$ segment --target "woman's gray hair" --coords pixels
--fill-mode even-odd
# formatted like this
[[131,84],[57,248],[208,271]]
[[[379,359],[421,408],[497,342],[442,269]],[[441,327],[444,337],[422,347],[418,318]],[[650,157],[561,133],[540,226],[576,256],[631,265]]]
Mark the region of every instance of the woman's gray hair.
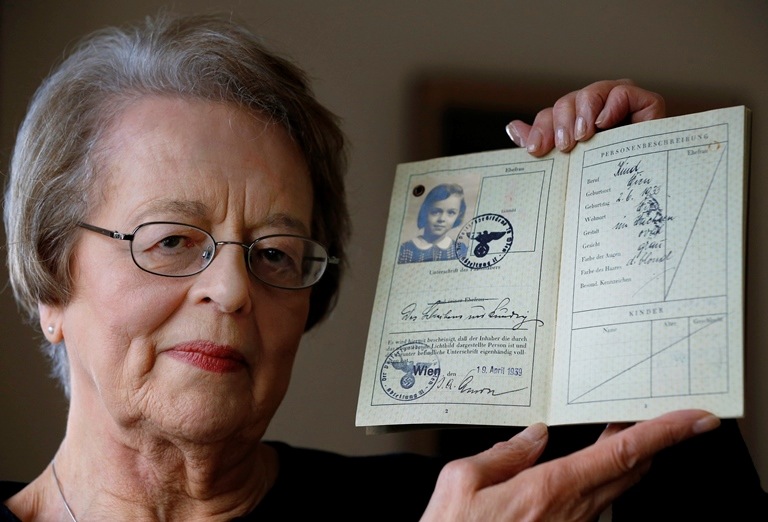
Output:
[[[289,61],[267,50],[257,35],[229,18],[205,15],[179,17],[163,14],[124,28],[113,27],[98,31],[81,41],[69,56],[52,72],[35,93],[17,137],[6,190],[4,211],[10,279],[16,301],[32,325],[39,322],[38,304],[61,306],[69,304],[73,283],[69,267],[78,224],[99,201],[89,200],[100,188],[96,165],[100,140],[124,108],[142,96],[155,94],[196,98],[229,103],[263,115],[284,126],[302,150],[310,172],[314,193],[311,236],[326,246],[330,254],[344,260],[344,250],[350,230],[343,179],[347,166],[346,141],[335,116],[316,101],[305,73]],[[343,268],[332,264],[320,282],[312,288],[307,330],[323,319],[334,306]],[[65,346],[45,344],[44,349],[52,360],[53,372],[68,395],[70,386]]]

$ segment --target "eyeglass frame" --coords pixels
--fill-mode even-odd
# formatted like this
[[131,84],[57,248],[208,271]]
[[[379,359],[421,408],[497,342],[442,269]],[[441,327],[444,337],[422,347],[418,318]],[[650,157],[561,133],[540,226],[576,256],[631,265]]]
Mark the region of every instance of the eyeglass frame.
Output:
[[[131,258],[136,266],[143,271],[161,277],[181,278],[194,276],[206,270],[212,263],[218,251],[218,246],[229,245],[241,246],[244,250],[247,271],[259,281],[271,287],[289,290],[299,290],[310,288],[318,283],[322,278],[329,265],[336,265],[340,264],[340,259],[329,254],[325,246],[321,243],[311,238],[295,234],[272,234],[259,237],[248,243],[233,241],[216,241],[212,234],[206,230],[196,226],[185,223],[169,221],[153,221],[142,223],[135,227],[131,233],[122,233],[115,230],[111,230],[93,225],[80,221],[77,226],[90,231],[104,235],[113,239],[129,241],[130,245]],[[133,249],[133,242],[136,232],[143,227],[155,224],[178,225],[198,230],[209,236],[213,244],[213,252],[208,263],[200,269],[190,274],[179,275],[163,274],[151,271],[141,266],[136,260]],[[288,287],[276,285],[264,280],[251,269],[250,252],[253,246],[260,241],[275,237],[291,237],[311,242],[321,247],[326,254],[325,258],[326,262],[322,272],[315,282],[309,285],[297,287]]]

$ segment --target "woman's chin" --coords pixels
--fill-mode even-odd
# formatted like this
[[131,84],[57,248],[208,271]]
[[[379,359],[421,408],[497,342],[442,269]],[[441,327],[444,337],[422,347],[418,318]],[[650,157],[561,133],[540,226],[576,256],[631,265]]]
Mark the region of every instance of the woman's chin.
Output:
[[232,403],[225,404],[219,401],[213,401],[197,406],[184,404],[174,408],[174,413],[166,413],[159,416],[160,422],[159,427],[163,437],[201,444],[211,444],[249,438],[259,431],[259,424],[267,425],[267,420],[260,423],[249,413],[253,410],[244,406],[240,407]]
[[259,418],[249,380],[233,378],[218,382],[211,382],[207,379],[197,379],[195,383],[184,379],[173,379],[173,382],[165,382],[159,391],[151,394],[152,400],[143,402],[141,409],[141,417],[148,422],[140,422],[142,426],[152,425],[157,426],[158,436],[202,443],[215,442],[237,437],[248,437],[248,433],[258,431],[260,425],[268,424],[269,418]]

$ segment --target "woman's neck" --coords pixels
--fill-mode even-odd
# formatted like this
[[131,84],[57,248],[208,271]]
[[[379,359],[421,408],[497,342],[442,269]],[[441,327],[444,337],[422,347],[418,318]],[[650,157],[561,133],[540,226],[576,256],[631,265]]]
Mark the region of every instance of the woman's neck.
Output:
[[[260,472],[251,474],[243,483],[234,478],[238,487],[228,488],[225,480],[220,490],[209,489],[189,479],[170,488],[165,480],[158,478],[153,485],[136,486],[135,477],[125,471],[115,471],[113,466],[102,466],[105,461],[95,461],[91,467],[73,464],[60,450],[55,459],[60,491],[51,464],[27,487],[6,501],[10,510],[22,520],[58,521],[85,522],[92,520],[228,520],[246,514],[256,506],[275,481],[278,467],[277,456],[271,447],[259,444],[258,456],[254,465]],[[71,508],[72,518],[67,512]]]
[[276,480],[278,466],[277,453],[268,446],[252,440],[241,441],[229,439],[225,442],[202,444],[153,436],[151,430],[104,429],[102,423],[91,423],[90,429],[86,429],[70,416],[66,435],[55,457],[56,469],[61,489],[60,495],[50,466],[31,484],[6,503],[23,520],[71,520],[66,509],[67,504],[78,522],[111,519],[171,520],[188,520],[195,519],[226,520],[248,513],[264,497]]

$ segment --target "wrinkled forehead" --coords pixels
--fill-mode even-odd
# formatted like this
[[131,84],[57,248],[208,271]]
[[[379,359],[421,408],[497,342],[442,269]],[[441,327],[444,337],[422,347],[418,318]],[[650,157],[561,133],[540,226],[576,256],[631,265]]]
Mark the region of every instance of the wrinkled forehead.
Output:
[[157,207],[155,200],[178,201],[179,211],[194,207],[197,212],[203,206],[218,211],[221,219],[232,205],[248,209],[261,208],[295,215],[308,225],[312,204],[312,188],[304,156],[283,126],[263,116],[230,104],[193,99],[147,96],[123,107],[102,137],[95,158],[95,166],[98,171],[94,203],[134,207],[130,213],[147,212]]

